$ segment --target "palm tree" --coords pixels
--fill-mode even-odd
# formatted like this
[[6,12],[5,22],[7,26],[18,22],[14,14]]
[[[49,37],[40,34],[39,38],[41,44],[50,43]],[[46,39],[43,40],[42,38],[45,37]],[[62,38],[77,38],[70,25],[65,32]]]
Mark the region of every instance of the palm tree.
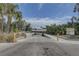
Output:
[[74,15],[71,19],[72,26],[74,29],[74,24],[75,26],[74,21],[75,19],[76,21],[76,17]]
[[7,31],[10,32],[11,32],[12,23],[12,19],[15,15],[17,8],[18,10],[18,5],[14,4],[6,4],[6,9],[7,7],[6,13],[8,17],[7,26]]
[[78,14],[77,18],[76,19],[78,22],[79,20],[79,3],[76,3],[74,7],[74,8],[73,12],[77,12]]
[[16,26],[18,29],[19,30],[21,30],[21,26],[22,14],[20,11],[17,11],[16,14],[16,23],[17,21]]
[[5,9],[3,8],[5,8],[3,3],[1,3],[0,6],[0,33],[3,32],[3,16],[5,12],[4,11]]
[[3,16],[6,15],[8,19],[7,22],[7,31],[8,33],[12,31],[12,25],[13,27],[12,22],[12,18],[17,17],[15,18],[19,21],[18,22],[22,19],[22,14],[19,10],[18,12],[19,8],[18,10],[18,5],[16,4],[6,3],[8,4],[0,4],[0,32],[3,32]]

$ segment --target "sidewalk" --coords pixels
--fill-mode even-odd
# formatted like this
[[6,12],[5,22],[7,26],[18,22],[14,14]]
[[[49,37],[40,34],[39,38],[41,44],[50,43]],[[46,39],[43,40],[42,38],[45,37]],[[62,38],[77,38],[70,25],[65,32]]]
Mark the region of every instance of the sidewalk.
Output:
[[57,36],[53,35],[44,34],[46,35],[46,36],[50,38],[54,41],[56,42],[63,43],[75,44],[79,44],[79,41],[67,40],[63,39],[65,38],[58,37],[58,41],[57,38]]
[[[5,50],[18,44],[26,41],[26,39],[22,37],[16,39],[18,40],[14,43],[0,43],[0,52],[3,50]],[[30,33],[27,33],[27,40],[30,35]]]

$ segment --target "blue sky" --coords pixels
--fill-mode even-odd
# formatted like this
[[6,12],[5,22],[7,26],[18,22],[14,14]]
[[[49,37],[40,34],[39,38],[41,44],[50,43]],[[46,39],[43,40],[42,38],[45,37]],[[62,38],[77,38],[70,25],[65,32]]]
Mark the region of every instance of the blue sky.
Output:
[[25,4],[19,4],[20,10],[22,11],[23,19],[32,24],[33,27],[38,27],[47,25],[56,23],[57,24],[61,24],[66,23],[71,20],[69,19],[74,15],[76,14],[73,12],[74,4],[70,3],[48,3],[50,4],[46,3],[42,4],[44,3],[27,3]]

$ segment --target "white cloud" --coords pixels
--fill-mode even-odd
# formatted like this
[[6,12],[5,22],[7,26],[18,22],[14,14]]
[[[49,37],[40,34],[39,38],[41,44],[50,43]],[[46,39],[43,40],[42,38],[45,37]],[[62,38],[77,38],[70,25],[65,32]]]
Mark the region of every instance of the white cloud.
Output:
[[40,28],[42,25],[44,27],[46,25],[55,24],[59,25],[57,24],[62,24],[66,23],[70,21],[69,18],[70,20],[71,16],[65,16],[63,17],[62,17],[58,18],[60,17],[52,18],[47,17],[45,18],[24,18],[24,20],[27,20],[25,21],[31,23],[31,25],[33,28],[37,28],[35,27]]

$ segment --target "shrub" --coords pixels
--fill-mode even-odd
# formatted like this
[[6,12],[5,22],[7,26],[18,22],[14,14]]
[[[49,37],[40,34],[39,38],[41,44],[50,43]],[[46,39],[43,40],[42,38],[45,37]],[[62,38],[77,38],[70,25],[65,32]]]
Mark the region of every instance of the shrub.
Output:
[[22,37],[26,38],[26,33],[22,33],[21,36],[24,36]]
[[4,41],[4,37],[1,33],[0,35],[0,42],[3,42]]
[[16,38],[21,37],[27,38],[26,37],[26,33],[22,32],[18,32],[17,34],[16,32]]
[[19,33],[16,33],[16,38],[17,38],[21,35]]
[[15,35],[14,37],[14,33],[2,34],[0,34],[0,42],[15,42],[16,40],[16,38],[21,37],[27,38],[26,37],[26,33],[22,32],[19,32],[15,34]]
[[12,33],[8,34],[6,37],[6,41],[9,42],[14,42],[15,38],[14,39],[14,34]]

